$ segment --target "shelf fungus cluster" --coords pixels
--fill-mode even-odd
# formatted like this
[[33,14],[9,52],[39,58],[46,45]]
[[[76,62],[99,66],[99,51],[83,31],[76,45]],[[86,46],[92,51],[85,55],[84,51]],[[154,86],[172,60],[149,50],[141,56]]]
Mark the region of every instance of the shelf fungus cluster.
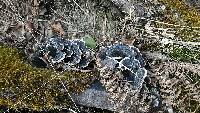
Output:
[[144,68],[145,64],[144,60],[143,60],[142,56],[137,48],[120,43],[118,43],[108,47],[102,47],[100,50],[99,54],[97,55],[98,67],[100,67],[101,79],[102,84],[106,87],[107,91],[111,93],[125,90],[127,85],[131,90],[138,92],[141,88],[144,81],[144,79],[147,75],[146,69]]
[[69,40],[63,39],[60,37],[55,36],[48,39],[44,43],[40,44],[36,47],[36,51],[34,53],[32,57],[32,64],[38,67],[45,67],[52,68],[56,69],[67,70],[71,68],[82,69],[86,68],[90,64],[94,57],[93,53],[91,49],[87,48],[84,41],[76,39],[77,40]]

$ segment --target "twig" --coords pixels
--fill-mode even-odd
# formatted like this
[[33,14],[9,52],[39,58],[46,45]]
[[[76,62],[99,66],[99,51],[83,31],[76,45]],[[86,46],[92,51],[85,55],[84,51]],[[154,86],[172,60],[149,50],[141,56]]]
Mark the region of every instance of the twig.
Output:
[[[74,105],[78,112],[80,112],[80,111],[77,106],[71,95],[64,84],[60,78],[59,79],[64,89],[65,90],[72,101]],[[76,113],[75,111],[74,113]]]
[[74,0],[73,1],[80,9],[81,10],[87,15],[89,15],[78,3]]

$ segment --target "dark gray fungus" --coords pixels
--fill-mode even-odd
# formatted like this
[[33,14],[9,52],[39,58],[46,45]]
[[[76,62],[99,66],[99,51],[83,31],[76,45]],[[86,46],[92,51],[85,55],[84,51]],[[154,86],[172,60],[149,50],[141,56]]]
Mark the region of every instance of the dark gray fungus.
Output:
[[60,37],[54,36],[54,37],[47,39],[45,42],[38,45],[37,49],[34,54],[34,58],[32,59],[39,59],[46,60],[42,62],[43,66],[41,66],[35,65],[38,67],[53,66],[55,69],[57,65],[62,66],[63,69],[66,69],[66,67],[75,68],[83,68],[87,67],[90,62],[92,61],[93,57],[91,53],[92,51],[85,46],[85,42],[81,40],[69,40],[63,39]]
[[144,68],[145,64],[145,62],[139,50],[136,48],[135,47],[126,45],[122,43],[118,43],[109,47],[105,47],[101,49],[100,50],[100,54],[99,52],[98,57],[100,60],[101,65],[114,70],[114,68],[118,68],[122,72],[122,76],[129,82],[131,83],[134,89],[139,89],[141,88],[145,78],[147,75],[146,69]]

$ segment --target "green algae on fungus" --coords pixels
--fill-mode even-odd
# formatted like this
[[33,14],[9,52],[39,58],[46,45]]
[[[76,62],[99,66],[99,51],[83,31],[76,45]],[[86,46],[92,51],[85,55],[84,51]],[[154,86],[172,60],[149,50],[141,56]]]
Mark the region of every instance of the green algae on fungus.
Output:
[[0,106],[7,106],[10,108],[26,108],[39,111],[39,110],[52,109],[59,106],[63,107],[67,107],[73,105],[68,95],[68,92],[65,91],[63,86],[61,82],[63,82],[66,87],[69,91],[74,92],[82,92],[92,81],[92,77],[96,74],[92,72],[84,72],[72,71],[60,73],[51,70],[34,68],[24,62],[17,49],[10,48],[2,46],[0,46]]
[[88,48],[94,49],[97,45],[97,43],[94,38],[89,35],[87,35],[83,37],[83,42],[84,40],[85,44]]

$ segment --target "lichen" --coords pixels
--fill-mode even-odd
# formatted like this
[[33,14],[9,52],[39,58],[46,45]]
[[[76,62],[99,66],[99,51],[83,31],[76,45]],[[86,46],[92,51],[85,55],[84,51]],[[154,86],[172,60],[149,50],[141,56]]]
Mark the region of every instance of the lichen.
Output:
[[40,110],[53,109],[56,107],[68,107],[69,105],[73,105],[71,101],[67,92],[62,84],[63,83],[69,92],[80,92],[87,88],[92,81],[92,79],[95,75],[96,72],[85,72],[71,71],[59,73],[52,70],[34,68],[30,65],[25,62],[17,49],[4,46],[0,46],[0,106],[4,105],[15,109],[22,108],[26,108],[39,111]]

